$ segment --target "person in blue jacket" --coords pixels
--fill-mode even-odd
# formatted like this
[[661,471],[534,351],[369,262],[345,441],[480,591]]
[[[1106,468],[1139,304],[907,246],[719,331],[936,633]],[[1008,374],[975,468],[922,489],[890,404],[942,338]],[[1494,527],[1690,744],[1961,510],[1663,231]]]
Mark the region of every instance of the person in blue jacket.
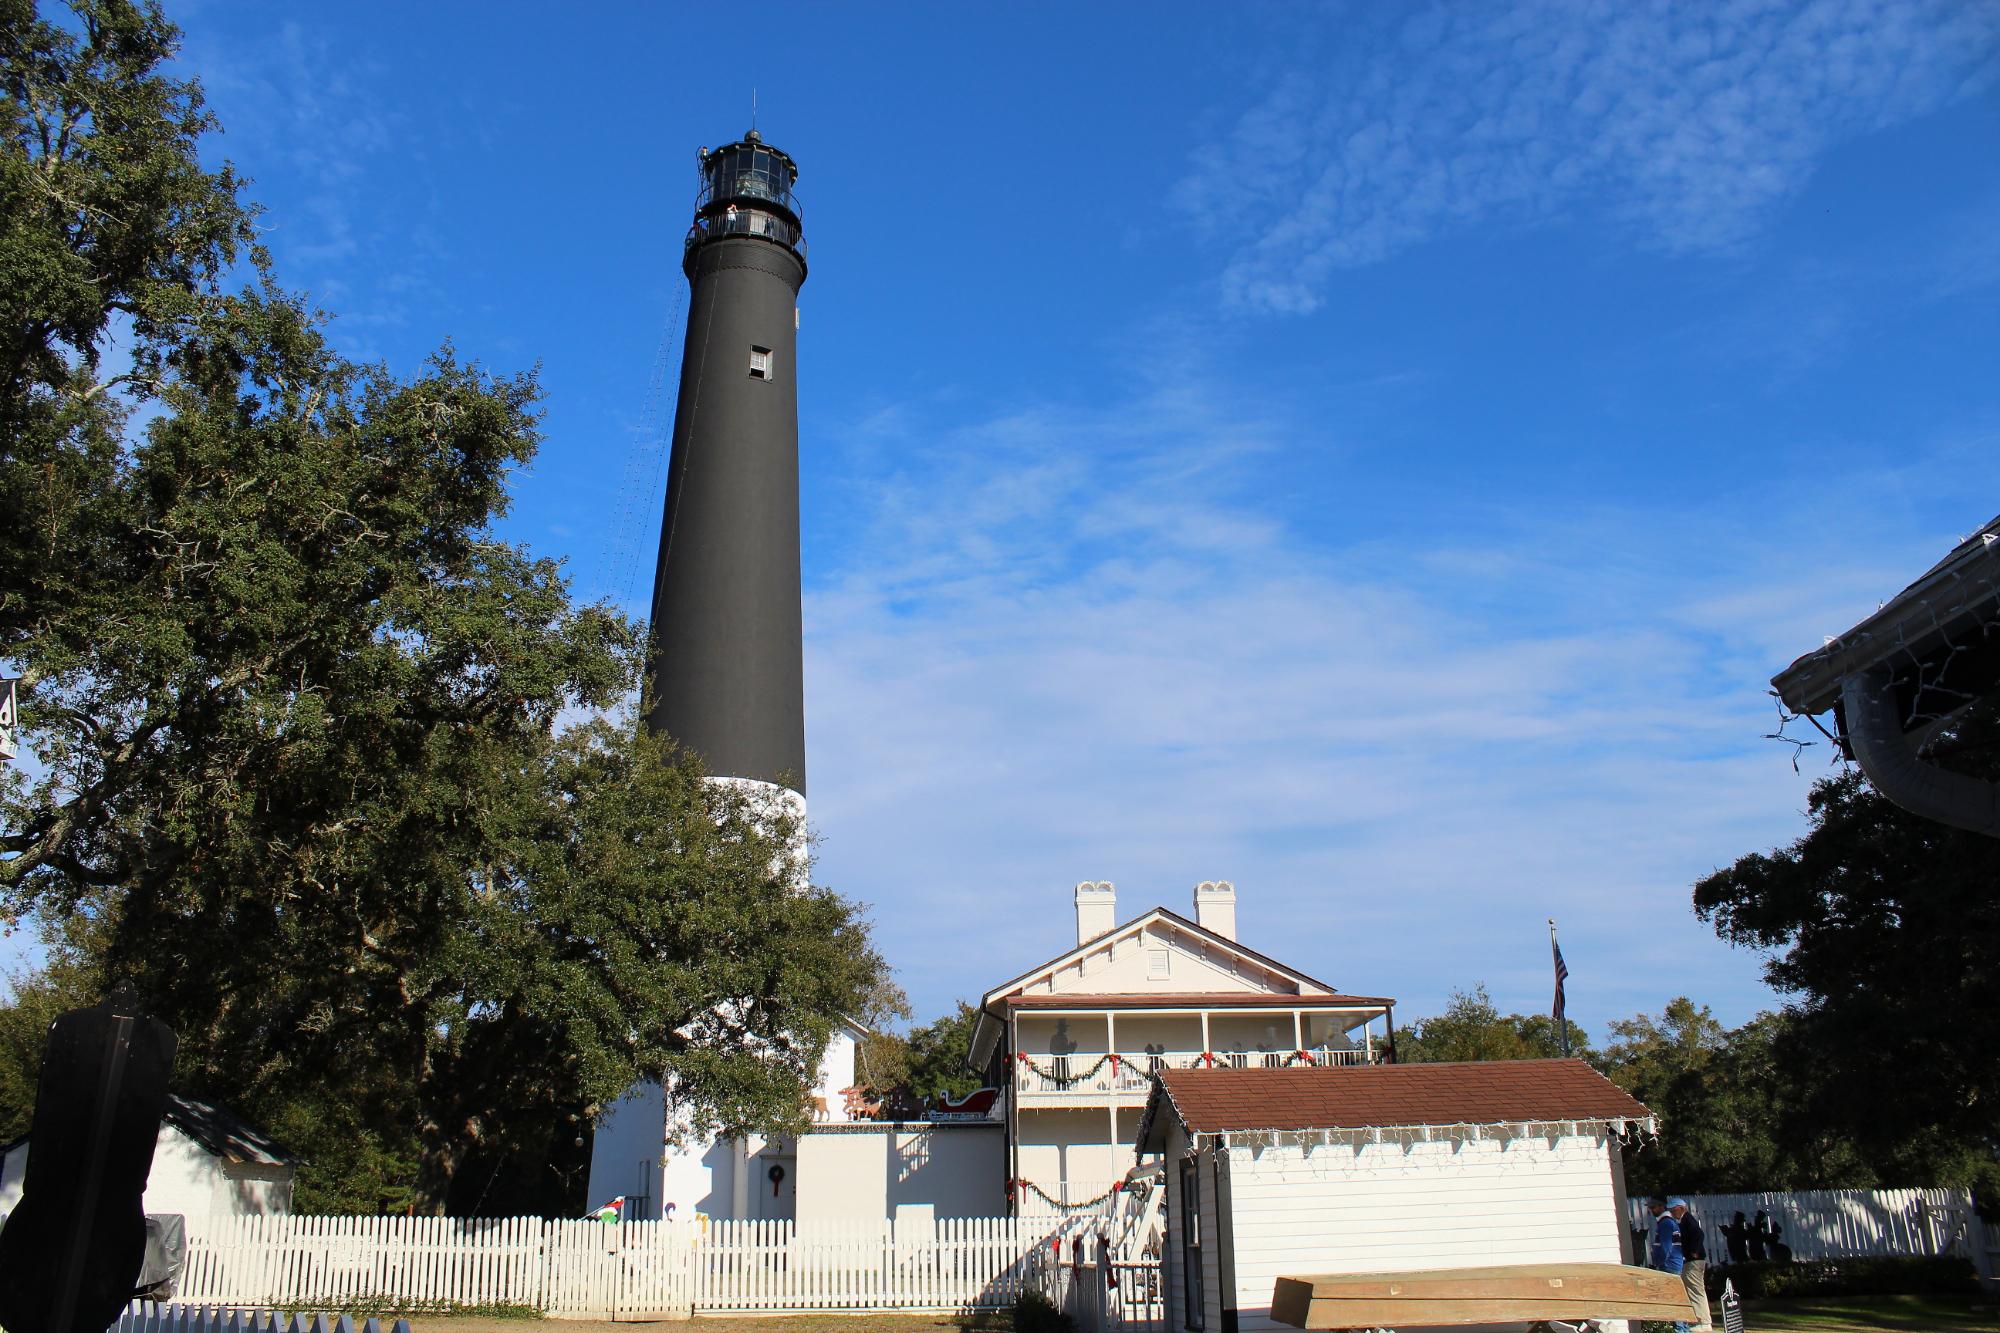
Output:
[[[1685,1263],[1680,1240],[1678,1223],[1668,1210],[1667,1199],[1656,1195],[1648,1201],[1647,1207],[1654,1220],[1649,1239],[1648,1266],[1661,1271],[1679,1275],[1684,1271]],[[1675,1333],[1689,1333],[1689,1322],[1683,1320],[1675,1322]]]

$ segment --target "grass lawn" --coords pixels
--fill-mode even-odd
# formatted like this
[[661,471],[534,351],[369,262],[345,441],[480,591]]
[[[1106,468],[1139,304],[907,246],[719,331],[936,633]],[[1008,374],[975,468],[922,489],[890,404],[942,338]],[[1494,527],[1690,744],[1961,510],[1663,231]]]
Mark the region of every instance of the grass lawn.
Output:
[[[2000,1333],[2000,1308],[1989,1298],[1929,1296],[1876,1296],[1759,1301],[1746,1306],[1746,1328],[1753,1333],[1879,1333],[1884,1330],[1910,1330],[1916,1333]],[[1714,1310],[1720,1328],[1720,1306]]]

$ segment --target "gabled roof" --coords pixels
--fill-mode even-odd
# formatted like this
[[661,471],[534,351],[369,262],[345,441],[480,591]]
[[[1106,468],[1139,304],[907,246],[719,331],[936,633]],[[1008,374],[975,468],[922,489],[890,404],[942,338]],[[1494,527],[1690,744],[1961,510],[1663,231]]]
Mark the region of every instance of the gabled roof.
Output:
[[297,1166],[299,1158],[228,1110],[210,1102],[174,1094],[169,1096],[164,1119],[210,1152],[230,1162],[272,1166]]
[[[169,1094],[162,1119],[212,1154],[232,1163],[282,1167],[298,1166],[300,1158],[228,1110],[213,1103],[176,1094]],[[0,1157],[31,1143],[31,1134],[24,1133],[9,1143],[0,1146]]]
[[1151,1141],[1170,1114],[1193,1135],[1238,1132],[1538,1123],[1558,1121],[1649,1120],[1651,1111],[1580,1059],[1401,1064],[1397,1065],[1193,1070],[1168,1070],[1157,1078],[1138,1134],[1141,1150],[1157,1150]]
[[[1331,986],[1164,907],[1156,907],[1074,947],[985,993],[973,1031],[969,1064],[976,1069],[985,1063],[1008,1007],[1029,1007],[1012,1003],[1020,989],[1040,981],[1112,941],[1144,932],[1149,926],[1166,925],[1215,950],[1225,952],[1277,974],[1299,987],[1298,996],[1318,1002],[1360,997],[1341,997]],[[1068,1003],[1096,1006],[1101,997],[1078,994],[1068,997]]]
[[1169,924],[1209,946],[1235,955],[1288,978],[1300,987],[1302,993],[1332,994],[1332,987],[1163,907],[1156,907],[1139,916],[1076,946],[1032,969],[988,991],[982,1000],[982,1009],[990,1010],[996,1001],[1069,965],[1081,956],[1093,951],[1118,938],[1143,932],[1150,925]]

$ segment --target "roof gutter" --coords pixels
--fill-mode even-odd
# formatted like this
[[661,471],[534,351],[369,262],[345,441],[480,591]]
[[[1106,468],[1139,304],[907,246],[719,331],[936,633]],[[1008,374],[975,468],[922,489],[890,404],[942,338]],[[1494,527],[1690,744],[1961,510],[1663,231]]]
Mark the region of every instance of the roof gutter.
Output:
[[1938,725],[1978,697],[2000,693],[2000,517],[1961,542],[1925,574],[1866,619],[1780,672],[1771,682],[1785,707],[1808,717],[1832,709],[1841,747],[1857,762],[1875,789],[1896,805],[1955,828],[2000,838],[2000,784],[1943,769],[1922,757],[1922,746]]
[[1846,739],[1858,763],[1876,790],[1898,806],[1952,827],[2000,838],[2000,784],[1952,772],[1920,758],[1921,735],[1904,732],[1893,673],[1885,662],[1848,673],[1839,688]]

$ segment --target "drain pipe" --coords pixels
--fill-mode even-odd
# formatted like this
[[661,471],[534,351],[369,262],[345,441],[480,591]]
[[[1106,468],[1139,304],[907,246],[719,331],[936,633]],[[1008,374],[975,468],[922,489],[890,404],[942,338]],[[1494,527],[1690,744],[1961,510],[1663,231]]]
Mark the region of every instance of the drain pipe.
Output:
[[1892,672],[1885,666],[1877,666],[1849,674],[1842,683],[1841,692],[1848,745],[1872,785],[1890,801],[1917,814],[1957,828],[2000,838],[2000,784],[1944,770],[1919,758],[1917,739],[1904,732],[1898,713]]

